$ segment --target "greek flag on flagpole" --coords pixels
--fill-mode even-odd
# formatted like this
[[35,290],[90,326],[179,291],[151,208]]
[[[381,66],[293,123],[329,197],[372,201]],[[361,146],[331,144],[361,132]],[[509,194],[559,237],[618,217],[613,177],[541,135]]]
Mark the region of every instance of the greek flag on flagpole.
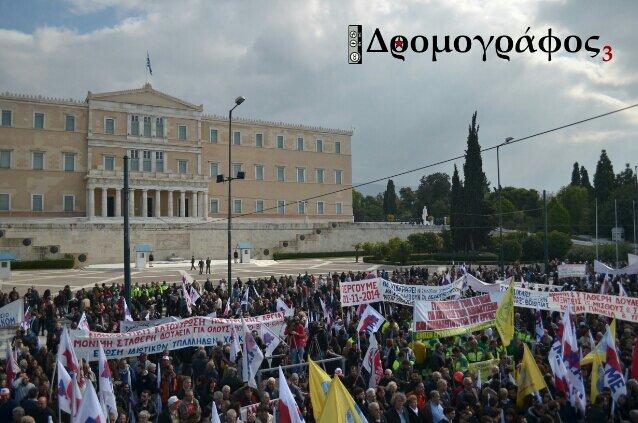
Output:
[[147,51],[146,68],[147,66],[150,75],[152,75],[152,71],[150,57],[149,52]]

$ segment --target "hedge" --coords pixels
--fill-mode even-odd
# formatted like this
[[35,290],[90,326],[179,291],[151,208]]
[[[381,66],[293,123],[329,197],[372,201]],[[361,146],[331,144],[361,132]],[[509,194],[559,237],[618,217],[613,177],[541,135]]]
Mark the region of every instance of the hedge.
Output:
[[63,259],[37,260],[27,261],[12,261],[11,266],[12,270],[24,270],[47,269],[70,269],[74,267],[74,258],[65,258]]
[[[357,253],[354,251],[338,251],[336,252],[318,252],[296,253],[277,252],[273,253],[273,260],[297,259],[304,258],[322,258],[345,257],[354,257]],[[361,250],[358,254],[361,256],[363,254]]]

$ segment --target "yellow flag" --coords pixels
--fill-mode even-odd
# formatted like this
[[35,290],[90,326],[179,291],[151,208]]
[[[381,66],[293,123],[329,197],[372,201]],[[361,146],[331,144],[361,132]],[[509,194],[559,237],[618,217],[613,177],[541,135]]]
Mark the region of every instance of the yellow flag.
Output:
[[524,398],[528,395],[541,390],[547,387],[543,377],[529,349],[524,342],[524,354],[516,380],[518,388],[517,401],[517,406],[520,407],[524,404]]
[[350,394],[344,386],[337,375],[332,380],[325,405],[318,423],[367,423],[367,421]]
[[[580,362],[581,366],[595,363],[594,362],[594,356],[597,355],[600,362],[604,361],[606,356],[605,348],[602,344],[602,339],[595,347],[592,351],[582,358]],[[616,321],[614,318],[610,324],[610,328],[614,341],[616,340]]]
[[[592,354],[592,359],[591,382],[591,386],[590,397],[591,403],[594,403],[599,392],[598,387],[600,373],[601,369],[602,361],[599,354]],[[603,359],[605,359],[606,354],[603,352]]]
[[510,343],[514,334],[514,284],[511,282],[496,312],[495,325],[501,338],[502,343],[506,348]]
[[309,391],[313,412],[314,418],[318,421],[324,406],[330,386],[331,380],[328,374],[318,365],[313,360],[309,359]]

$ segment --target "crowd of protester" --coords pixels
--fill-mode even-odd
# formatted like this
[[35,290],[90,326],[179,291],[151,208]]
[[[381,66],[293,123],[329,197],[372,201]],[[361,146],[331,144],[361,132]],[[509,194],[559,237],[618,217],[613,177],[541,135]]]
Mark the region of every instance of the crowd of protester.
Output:
[[[339,282],[368,278],[368,272],[351,273],[305,274],[233,281],[231,288],[224,280],[199,279],[191,284],[201,295],[190,311],[180,281],[162,281],[132,286],[130,308],[134,320],[151,320],[169,316],[211,315],[224,316],[228,303],[231,317],[260,315],[276,311],[278,298],[296,311],[286,322],[286,339],[262,365],[262,370],[306,361],[338,358],[321,364],[330,376],[340,377],[368,422],[530,423],[626,421],[638,422],[638,383],[632,379],[627,382],[627,394],[613,405],[607,389],[583,413],[571,405],[565,393],[555,388],[547,356],[561,317],[557,312],[542,312],[545,334],[538,340],[534,333],[535,321],[534,310],[516,308],[514,339],[506,349],[493,329],[460,336],[417,342],[411,329],[412,308],[393,304],[372,304],[387,320],[376,334],[358,333],[356,308],[341,308],[339,301]],[[194,347],[110,361],[119,415],[111,417],[116,422],[170,422],[193,423],[210,421],[213,404],[223,422],[239,422],[241,407],[260,403],[245,420],[264,423],[277,420],[271,400],[278,398],[276,372],[263,372],[258,390],[242,382],[241,357],[231,363],[230,346],[220,343],[212,347]],[[92,331],[116,333],[123,318],[122,285],[103,285],[74,291],[68,286],[56,293],[31,287],[22,297],[31,314],[31,328],[17,330],[11,341],[21,372],[14,382],[7,380],[4,360],[0,361],[0,422],[44,422],[59,420],[53,378],[57,349],[64,324],[75,329],[84,312]],[[413,267],[375,271],[376,275],[402,284],[437,285],[466,271],[489,283],[502,279],[494,266],[468,266],[445,269]],[[558,280],[554,262],[548,277],[541,266],[507,266],[506,275],[529,282],[558,285],[564,290],[599,292],[603,275]],[[521,361],[524,342],[529,345],[550,389],[541,392],[539,398],[529,395],[523,407],[516,407],[515,366]],[[599,315],[575,315],[578,341],[585,356],[602,337],[609,320]],[[288,383],[306,422],[315,422],[309,394],[308,367],[300,365],[287,372]],[[384,374],[377,387],[368,387],[368,377],[361,365],[372,335],[381,346]],[[623,369],[630,368],[638,325],[617,321],[617,345]],[[636,296],[636,276],[613,278],[609,293],[617,295],[620,283],[630,296]],[[498,359],[489,374],[478,375],[470,369],[470,363]],[[96,385],[97,362],[82,363],[82,378]],[[0,307],[21,297],[15,288],[0,293]],[[589,391],[589,365],[581,370]],[[61,413],[62,421],[69,421],[68,415]],[[264,343],[255,332],[259,346]],[[322,300],[330,316],[325,316]],[[464,295],[476,295],[470,289]]]

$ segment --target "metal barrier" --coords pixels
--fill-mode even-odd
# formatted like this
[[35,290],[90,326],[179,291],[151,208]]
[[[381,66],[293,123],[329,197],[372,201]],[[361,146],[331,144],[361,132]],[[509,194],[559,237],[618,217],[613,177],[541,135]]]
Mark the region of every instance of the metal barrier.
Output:
[[[265,373],[278,372],[279,366],[275,367],[265,369],[261,369],[257,371],[256,376],[257,385],[260,386],[262,379],[262,374]],[[336,361],[341,361],[341,369],[345,368],[345,358],[342,356],[338,356],[336,357],[313,361],[318,364]],[[296,368],[308,366],[310,364],[307,362],[302,362],[302,363],[286,365],[280,367],[284,370],[291,368]]]

